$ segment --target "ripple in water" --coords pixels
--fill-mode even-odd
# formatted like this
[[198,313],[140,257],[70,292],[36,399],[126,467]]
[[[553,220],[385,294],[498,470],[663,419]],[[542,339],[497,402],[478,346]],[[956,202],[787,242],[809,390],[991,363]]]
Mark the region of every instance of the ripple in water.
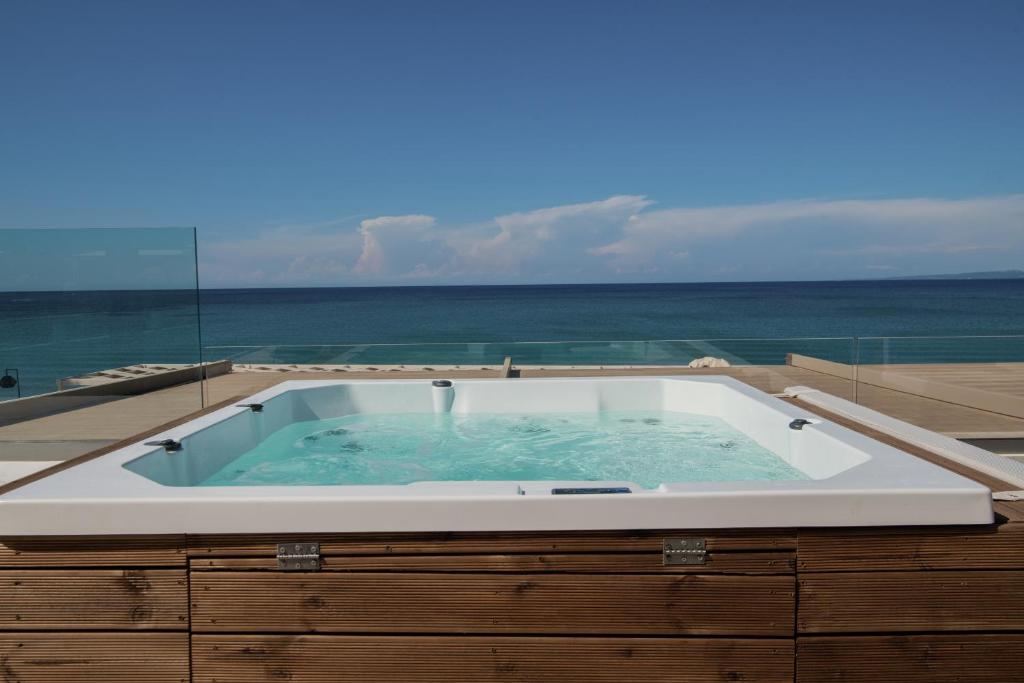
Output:
[[527,481],[531,480],[630,481],[651,488],[663,482],[684,482],[805,479],[803,474],[718,418],[683,413],[661,412],[606,411],[595,413],[534,414],[367,414],[287,425],[204,481],[202,485],[289,485],[404,484],[421,481]]

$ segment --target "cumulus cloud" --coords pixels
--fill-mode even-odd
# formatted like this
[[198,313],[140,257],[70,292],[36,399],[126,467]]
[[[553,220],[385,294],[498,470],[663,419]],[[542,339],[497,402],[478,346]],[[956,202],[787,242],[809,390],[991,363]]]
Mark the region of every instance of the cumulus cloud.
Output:
[[1024,195],[963,199],[808,200],[690,208],[654,208],[651,200],[641,195],[617,195],[600,200],[511,213],[470,225],[447,225],[428,215],[384,216],[362,220],[358,226],[331,223],[312,227],[284,227],[241,240],[201,248],[204,271],[253,284],[335,284],[424,282],[566,282],[611,279],[639,280],[800,279],[868,276],[880,270],[909,273],[1017,268],[1024,259]]
[[362,250],[352,272],[365,276],[391,276],[420,278],[442,275],[448,267],[454,252],[443,239],[435,233],[436,219],[426,215],[406,215],[402,216],[385,216],[361,221],[359,230],[363,240]]
[[558,275],[559,270],[576,272],[585,264],[588,246],[619,235],[625,222],[652,203],[643,196],[619,195],[599,201],[566,205],[504,215],[493,219],[498,232],[491,237],[471,242],[462,254],[461,265],[463,271],[480,273],[493,272],[515,275],[529,270],[533,275],[542,274]]
[[[667,255],[680,249],[699,254],[710,262],[718,261],[730,253],[748,260],[752,277],[781,276],[780,270],[791,272],[793,277],[855,276],[860,257],[883,255],[917,257],[916,261],[905,260],[901,265],[910,268],[916,263],[927,270],[929,261],[922,256],[933,255],[933,263],[955,267],[955,262],[937,257],[1003,252],[1016,254],[1019,260],[1024,247],[1024,194],[999,197],[961,200],[923,199],[853,200],[808,200],[732,206],[664,209],[631,216],[619,239],[589,249],[591,255],[605,257],[614,269],[627,272],[653,268],[663,271],[670,266]],[[980,262],[971,261],[971,268],[984,265]]]
[[953,251],[966,234],[995,233],[1002,237],[1024,224],[1024,194],[1004,197],[965,200],[911,199],[838,201],[809,200],[720,207],[667,209],[634,216],[625,227],[621,239],[591,249],[592,254],[643,260],[655,257],[668,246],[686,245],[751,233],[775,231],[806,234],[811,227],[826,241],[837,230],[843,230],[842,238],[859,244],[858,248],[894,247],[893,241],[903,239],[906,246],[915,246],[908,240],[918,240],[923,235],[931,241],[926,250],[939,250],[944,244]]

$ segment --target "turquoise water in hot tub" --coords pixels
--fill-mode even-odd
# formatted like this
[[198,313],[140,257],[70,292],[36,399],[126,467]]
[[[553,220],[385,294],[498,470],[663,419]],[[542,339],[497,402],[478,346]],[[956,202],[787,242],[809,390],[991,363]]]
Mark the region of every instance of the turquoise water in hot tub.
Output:
[[585,413],[475,414],[426,413],[360,414],[325,420],[294,423],[279,430],[202,482],[202,486],[405,484],[422,481],[528,481],[533,480],[630,481],[650,489],[663,482],[688,482],[807,479],[805,475],[742,433],[715,417],[671,412],[602,411]]

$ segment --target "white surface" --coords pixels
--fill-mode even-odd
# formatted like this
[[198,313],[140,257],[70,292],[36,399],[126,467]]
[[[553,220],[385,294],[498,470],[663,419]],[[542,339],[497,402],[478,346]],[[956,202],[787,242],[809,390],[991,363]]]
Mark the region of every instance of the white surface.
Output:
[[785,393],[809,404],[857,421],[871,428],[933,452],[941,456],[1017,486],[1024,487],[1024,464],[1006,456],[996,454],[939,433],[933,432],[824,392],[806,387],[798,386],[785,389]]
[[63,461],[0,461],[0,485],[5,484],[58,464]]
[[[809,480],[682,483],[665,482],[658,489],[642,489],[630,482],[515,481],[511,482],[424,482],[403,486],[304,486],[198,487],[194,485],[287,423],[364,412],[422,412],[436,409],[431,381],[288,381],[239,403],[263,402],[263,413],[230,406],[151,438],[181,440],[185,450],[171,454],[139,442],[0,496],[0,535],[566,530],[848,526],[991,523],[991,493],[981,485],[832,423],[803,414],[800,409],[728,377],[649,377],[453,380],[453,413],[627,410],[669,410],[718,416],[808,475]],[[560,486],[630,486],[631,494],[553,496],[550,489]],[[789,421],[802,416],[813,420],[800,431],[788,429]]]

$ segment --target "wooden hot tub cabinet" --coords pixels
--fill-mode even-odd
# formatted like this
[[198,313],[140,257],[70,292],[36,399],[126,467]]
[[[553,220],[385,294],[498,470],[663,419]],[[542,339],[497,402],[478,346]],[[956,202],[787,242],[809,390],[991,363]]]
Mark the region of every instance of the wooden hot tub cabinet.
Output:
[[[661,681],[863,682],[1024,681],[1024,519],[1002,517],[992,526],[861,529],[687,530],[532,533],[250,535],[99,538],[7,538],[0,545],[0,679],[6,683],[76,682],[195,683],[438,681],[656,682]],[[278,542],[316,542],[320,556],[318,571],[279,571]],[[703,539],[706,547],[705,564],[665,565],[662,546],[665,538]]]

